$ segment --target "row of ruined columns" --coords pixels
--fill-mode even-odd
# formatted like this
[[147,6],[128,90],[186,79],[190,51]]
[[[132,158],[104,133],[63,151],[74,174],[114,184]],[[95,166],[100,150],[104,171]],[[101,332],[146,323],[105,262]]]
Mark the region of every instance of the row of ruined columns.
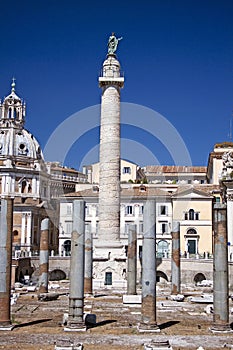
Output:
[[[84,300],[84,293],[92,293],[92,241],[91,234],[85,233],[85,201],[74,200],[74,207],[71,255],[70,279],[69,314],[67,330],[81,330],[85,329],[83,318]],[[229,323],[228,274],[227,239],[227,227],[226,206],[222,204],[215,204],[213,209],[214,223],[214,248],[213,271],[214,295],[214,317],[211,329],[214,332],[226,332],[231,330]],[[155,232],[156,212],[156,202],[151,200],[146,202],[144,209],[144,229],[142,263],[142,302],[140,331],[159,331],[156,316],[156,236]],[[0,330],[12,329],[10,315],[11,273],[12,243],[13,211],[13,198],[1,199],[0,230]],[[48,275],[49,253],[48,249],[49,219],[43,219],[41,225],[40,252],[40,266],[39,293],[48,293]],[[179,222],[174,221],[172,229],[172,250],[171,269],[172,273],[171,288],[171,294],[180,294],[180,227]],[[131,225],[129,232],[127,280],[127,294],[136,294],[137,258],[137,241],[135,225]]]

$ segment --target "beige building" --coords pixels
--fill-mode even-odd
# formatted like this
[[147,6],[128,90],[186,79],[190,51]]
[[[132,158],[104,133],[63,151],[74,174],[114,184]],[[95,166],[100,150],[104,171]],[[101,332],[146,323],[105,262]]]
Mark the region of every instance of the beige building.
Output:
[[[123,159],[121,159],[120,164],[120,178],[121,182],[127,182],[131,181],[133,182],[137,180],[138,178],[138,174],[137,172],[139,168],[139,166],[134,163],[128,161]],[[88,182],[94,184],[99,184],[99,162],[91,165],[89,165],[83,166],[83,172],[87,177]]]
[[173,211],[173,220],[180,221],[181,250],[185,256],[187,254],[197,255],[212,254],[213,249],[212,234],[212,205],[214,197],[212,193],[213,189],[213,185],[202,187],[194,186],[183,188],[178,188],[176,192],[172,197]]

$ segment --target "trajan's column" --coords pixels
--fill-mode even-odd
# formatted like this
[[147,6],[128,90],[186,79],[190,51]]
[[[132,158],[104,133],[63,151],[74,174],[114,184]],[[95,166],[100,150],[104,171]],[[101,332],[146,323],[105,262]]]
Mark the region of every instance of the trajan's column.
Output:
[[126,260],[124,248],[120,241],[120,90],[124,84],[124,77],[121,76],[120,69],[120,64],[115,54],[118,43],[122,38],[117,38],[113,32],[108,41],[108,52],[107,57],[103,64],[101,76],[99,78],[99,85],[102,90],[100,132],[100,150],[99,159],[100,163],[99,184],[99,221],[98,236],[94,251],[94,272],[95,278],[93,282],[102,286],[121,287],[127,283],[124,278],[126,270]]

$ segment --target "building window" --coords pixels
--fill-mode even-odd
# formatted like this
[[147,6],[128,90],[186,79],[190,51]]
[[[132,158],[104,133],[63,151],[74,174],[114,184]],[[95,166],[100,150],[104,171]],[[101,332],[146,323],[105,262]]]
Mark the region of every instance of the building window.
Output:
[[194,220],[194,211],[195,210],[191,209],[189,211],[189,220]]
[[215,197],[215,201],[216,203],[220,203],[220,197]]
[[99,216],[99,205],[96,205],[96,216]]
[[129,167],[123,167],[123,174],[131,174],[131,168]]
[[139,208],[139,215],[143,215],[144,206],[142,205],[140,205]]
[[139,222],[139,234],[143,234],[143,222]]
[[169,245],[167,241],[163,240],[162,240],[158,242],[157,249],[157,257],[163,257],[166,255],[164,254],[168,252]]
[[45,187],[43,187],[43,197],[46,197],[47,195],[47,188]]
[[168,213],[168,207],[165,205],[161,205],[160,208],[159,212],[161,216],[162,215],[167,215]]
[[142,246],[139,245],[138,256],[141,262],[142,258]]
[[72,215],[72,204],[67,204],[66,210],[67,208],[66,213],[68,215]]
[[26,193],[26,189],[27,183],[24,179],[24,181],[22,181],[22,188],[21,186],[22,190],[22,193]]
[[112,285],[112,272],[106,272],[105,275],[105,283],[103,284],[108,285]]
[[66,240],[63,245],[65,253],[65,256],[70,256],[71,254],[71,242],[70,240]]
[[98,220],[96,223],[96,236],[98,236],[99,224]]
[[71,222],[73,221],[68,221],[65,223],[66,227],[66,234],[71,234],[72,230],[73,223]]
[[125,213],[126,217],[128,215],[133,215],[133,206],[129,205],[125,207]]
[[199,220],[199,218],[200,212],[196,212],[192,209],[188,210],[190,211],[184,213],[184,219],[187,220]]
[[197,233],[197,231],[195,229],[191,228],[192,229],[188,229],[187,234],[188,235],[196,235]]
[[161,225],[161,233],[163,234],[168,232],[168,223],[166,222],[162,222]]
[[90,216],[90,207],[91,206],[87,205],[85,207],[85,216]]
[[133,224],[133,222],[126,222],[125,225],[125,235],[128,235],[129,231],[130,224],[131,226]]

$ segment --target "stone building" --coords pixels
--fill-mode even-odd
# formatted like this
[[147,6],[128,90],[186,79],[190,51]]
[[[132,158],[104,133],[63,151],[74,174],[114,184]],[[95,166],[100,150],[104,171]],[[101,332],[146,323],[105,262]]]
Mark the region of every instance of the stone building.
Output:
[[47,170],[50,177],[50,188],[51,200],[55,199],[59,200],[59,197],[65,194],[73,192],[77,190],[77,186],[81,184],[82,185],[89,182],[87,176],[83,173],[73,168],[70,168],[66,166],[62,166],[59,162],[46,162]]

